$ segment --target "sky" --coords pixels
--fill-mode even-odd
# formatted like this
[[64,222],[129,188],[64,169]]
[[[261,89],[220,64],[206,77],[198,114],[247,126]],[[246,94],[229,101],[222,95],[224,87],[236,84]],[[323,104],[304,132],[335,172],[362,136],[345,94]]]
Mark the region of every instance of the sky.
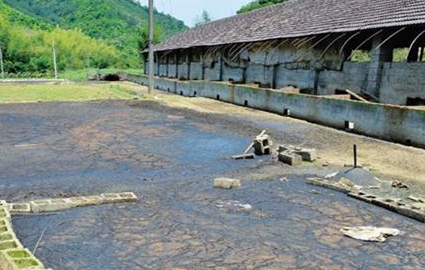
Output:
[[[201,15],[202,11],[205,10],[209,13],[214,20],[219,19],[230,16],[236,14],[236,11],[242,6],[252,1],[250,0],[154,0],[154,5],[158,11],[163,12],[184,21],[187,26],[193,26],[196,22],[197,17]],[[148,5],[148,0],[138,0],[143,5]]]

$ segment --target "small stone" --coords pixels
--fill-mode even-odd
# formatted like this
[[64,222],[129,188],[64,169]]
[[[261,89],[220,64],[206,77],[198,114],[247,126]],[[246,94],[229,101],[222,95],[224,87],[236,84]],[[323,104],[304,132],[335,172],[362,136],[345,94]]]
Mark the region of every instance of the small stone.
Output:
[[401,182],[396,180],[397,181],[393,181],[392,183],[392,187],[402,189],[409,189],[409,187],[405,184]]
[[224,178],[218,178],[214,179],[214,186],[215,188],[228,189],[236,188],[241,186],[240,180],[236,179]]
[[302,157],[299,155],[291,153],[285,152],[281,153],[279,153],[278,157],[279,161],[292,166],[298,166],[302,164]]

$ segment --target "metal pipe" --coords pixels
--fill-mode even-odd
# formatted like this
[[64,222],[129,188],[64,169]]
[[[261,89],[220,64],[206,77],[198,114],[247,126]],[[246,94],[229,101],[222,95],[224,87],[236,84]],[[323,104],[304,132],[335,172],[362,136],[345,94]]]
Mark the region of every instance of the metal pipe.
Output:
[[381,30],[375,33],[365,40],[359,45],[355,48],[351,54],[346,60],[350,60],[354,55],[355,52],[353,52],[357,50],[361,47],[377,35],[381,33],[384,30]]
[[343,34],[342,34],[335,39],[331,42],[328,45],[323,51],[319,57],[320,60],[334,43],[335,44],[339,39],[340,39],[346,35],[345,33]]
[[355,37],[361,33],[361,31],[358,32],[349,37],[344,43],[339,51],[340,56],[343,51],[345,47],[349,42],[350,41]]
[[406,55],[410,55],[411,51],[413,48],[416,42],[425,32],[425,30],[424,30],[414,39],[409,48],[408,54]]
[[375,49],[379,49],[379,48],[393,37],[402,31],[406,29],[406,27],[404,27],[400,28],[400,29],[396,31],[386,39],[378,45]]
[[307,43],[317,37],[315,36],[313,36],[296,45],[297,50],[298,49],[303,46],[303,45]]
[[307,49],[309,50],[313,49],[315,47],[330,36],[332,34],[329,34],[325,36],[315,43],[310,47]]

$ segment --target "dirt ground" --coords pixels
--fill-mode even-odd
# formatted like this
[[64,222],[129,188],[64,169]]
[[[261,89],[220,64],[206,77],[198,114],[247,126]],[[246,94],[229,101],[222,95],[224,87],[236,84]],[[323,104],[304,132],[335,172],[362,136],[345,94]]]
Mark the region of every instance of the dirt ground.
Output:
[[[167,95],[160,91],[154,93],[154,99],[163,102],[172,107],[193,110],[208,115],[207,118],[221,117],[237,121],[243,121],[258,131],[266,127],[278,144],[290,144],[314,148],[318,149],[320,154],[320,163],[315,165],[327,164],[339,167],[353,164],[353,143],[358,145],[359,163],[384,180],[399,180],[425,191],[425,150],[384,141],[368,137],[352,134],[300,120],[280,116],[275,114],[247,108],[204,98],[185,98],[175,95]],[[129,87],[133,87],[145,94],[147,89],[130,83],[125,83]]]
[[[140,203],[89,207],[44,215],[16,216],[13,221],[18,237],[31,250],[45,231],[36,254],[48,267],[62,270],[189,269],[424,269],[425,265],[422,259],[425,252],[425,231],[423,224],[335,192],[306,185],[307,176],[324,176],[351,162],[352,143],[358,144],[361,162],[382,179],[399,179],[415,187],[422,187],[425,181],[425,151],[355,135],[276,115],[200,98],[185,98],[157,92],[140,101],[62,102],[0,105],[0,192],[3,200],[22,201],[31,199],[96,194],[106,192],[134,191],[140,199]],[[242,161],[231,160],[230,156],[242,152],[250,142],[251,138],[266,127],[275,142],[318,148],[320,159],[315,163],[293,168],[266,157]],[[398,227],[404,234],[382,244],[366,243],[343,237],[339,230],[345,226],[368,226]],[[212,178],[221,176],[241,178],[242,188],[227,191],[213,189]],[[146,88],[123,82],[125,87],[143,92]],[[239,204],[250,204],[253,210],[243,210]]]

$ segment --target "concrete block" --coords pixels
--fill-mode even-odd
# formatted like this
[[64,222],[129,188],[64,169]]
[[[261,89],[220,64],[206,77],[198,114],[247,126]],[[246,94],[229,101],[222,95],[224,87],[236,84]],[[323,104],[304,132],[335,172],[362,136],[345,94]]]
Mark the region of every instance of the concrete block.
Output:
[[317,158],[317,154],[315,149],[301,149],[303,150],[298,150],[294,152],[296,154],[301,156],[304,162],[305,161],[312,162],[316,160]]
[[400,214],[425,223],[425,212],[423,211],[417,210],[412,208],[408,206],[398,206],[395,211]]
[[1,219],[3,220],[0,220],[0,251],[18,248],[22,248],[22,246],[18,239],[16,237],[14,233],[11,225],[9,221],[5,219]]
[[120,198],[121,199],[119,195],[115,193],[104,193],[106,194],[101,194],[101,196],[103,199],[104,203],[113,203],[120,202]]
[[5,207],[7,206],[0,206],[0,219],[7,218],[5,219],[10,219],[10,214],[7,208]]
[[133,202],[137,202],[138,200],[137,196],[132,192],[125,192],[121,193],[118,193],[119,196],[121,200],[121,202],[126,202],[128,203]]
[[362,192],[352,192],[348,194],[348,196],[361,200],[365,202],[372,203],[373,200],[377,199],[377,197],[373,195]]
[[214,179],[214,186],[215,188],[228,189],[236,188],[241,186],[240,180],[236,179],[224,178],[218,178]]
[[258,155],[267,155],[271,154],[271,148],[273,144],[274,143],[270,140],[270,136],[266,134],[258,136],[257,136],[254,141],[254,146],[255,154]]
[[318,178],[309,178],[307,182],[308,184],[325,188],[340,192],[347,194],[352,191],[352,189],[346,185],[345,185],[340,182],[335,182],[335,181]]
[[33,269],[33,270],[40,269],[44,269],[43,264],[27,249],[20,248],[18,249],[3,251],[0,254],[0,265],[2,265],[2,270],[12,270]]
[[291,151],[295,149],[295,146],[289,145],[280,145],[279,144],[278,149],[279,154],[280,152]]
[[279,161],[292,166],[300,166],[302,163],[302,156],[293,153],[287,152],[281,152],[283,153],[279,153],[278,157]]
[[86,202],[82,205],[81,206],[95,205],[99,205],[105,203],[105,202],[104,198],[100,195],[92,195],[90,196],[86,196],[84,197],[85,201]]
[[255,154],[251,153],[247,153],[249,154],[233,155],[231,158],[235,160],[248,159],[255,159]]
[[24,214],[31,213],[31,208],[29,203],[10,203],[6,205],[11,215],[20,214]]
[[50,200],[39,200],[31,201],[30,203],[31,207],[31,211],[35,213],[48,212],[52,212],[64,210],[72,208],[76,206],[76,204],[72,203],[73,202],[67,199],[52,199]]
[[20,243],[14,239],[13,239],[9,241],[4,241],[0,242],[0,251],[13,249],[21,247]]

